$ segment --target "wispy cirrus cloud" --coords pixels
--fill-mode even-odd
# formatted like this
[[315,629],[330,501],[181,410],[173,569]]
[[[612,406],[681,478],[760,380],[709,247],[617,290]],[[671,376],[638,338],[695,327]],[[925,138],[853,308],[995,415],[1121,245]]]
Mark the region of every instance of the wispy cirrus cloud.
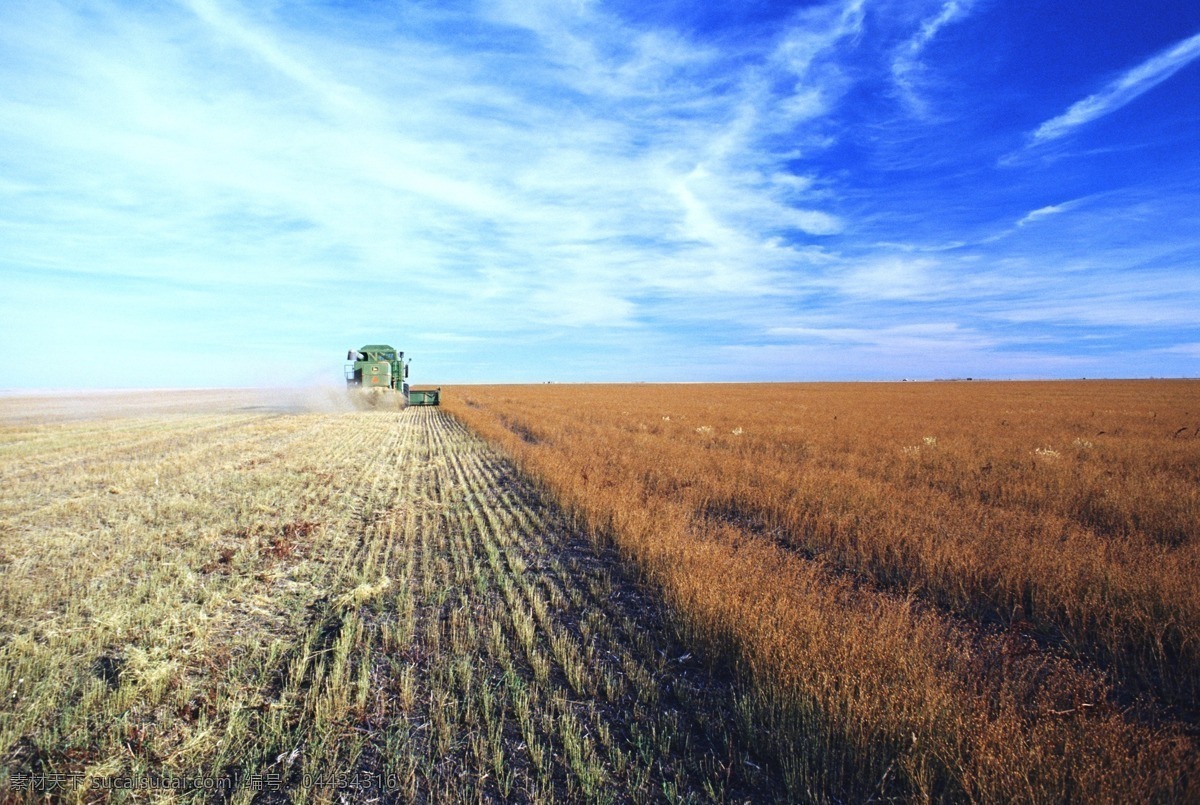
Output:
[[794,326],[773,327],[766,332],[768,336],[788,339],[794,342],[831,342],[870,346],[885,350],[915,352],[953,348],[959,350],[983,350],[997,346],[1000,340],[953,322],[922,322],[888,325],[880,327]]
[[927,102],[919,95],[928,69],[921,59],[922,53],[943,28],[966,17],[972,10],[973,0],[946,0],[937,13],[923,20],[916,33],[895,50],[891,62],[891,75],[893,83],[902,98],[912,111],[919,115],[929,114]]
[[1030,134],[1030,142],[1035,145],[1065,137],[1082,126],[1121,108],[1169,78],[1200,56],[1200,32],[1164,50],[1114,79],[1099,91],[1073,104],[1062,114],[1044,122]]
[[[641,379],[686,379],[722,348],[768,378],[770,358],[798,355],[828,375],[890,376],[939,344],[962,366],[998,351],[1018,356],[993,366],[1071,366],[1021,352],[1051,329],[1123,328],[1180,326],[1179,288],[1138,282],[1185,273],[1195,253],[1186,191],[1118,193],[1035,175],[1023,164],[996,171],[996,143],[1021,139],[1027,125],[984,113],[999,91],[956,103],[957,120],[922,106],[939,77],[980,69],[963,40],[983,24],[947,30],[979,15],[1007,13],[1000,4],[923,0],[916,18],[864,0],[716,6],[702,10],[703,24],[683,24],[666,12],[603,1],[485,0],[475,4],[254,4],[239,0],[189,0],[149,5],[120,0],[13,0],[0,27],[0,329],[0,385],[19,382],[23,368],[11,359],[50,344],[93,344],[95,385],[133,375],[154,350],[188,382],[254,382],[238,351],[249,343],[323,367],[329,354],[394,333],[442,379],[613,379],[637,366]],[[1149,249],[1144,234],[1166,220],[1182,222]],[[1000,134],[976,140],[963,110]],[[1159,65],[1133,84],[1145,88],[1177,67]],[[918,112],[896,121],[897,92]],[[1000,332],[1018,325],[1037,334]],[[742,363],[720,368],[738,377]]]
[[[803,110],[809,96],[831,103],[845,85],[835,69],[837,47],[861,25],[861,0],[808,10],[792,18],[773,40],[730,54],[670,31],[641,29],[592,4],[491,3],[482,18],[451,9],[410,8],[406,28],[370,10],[343,17],[320,5],[267,9],[218,0],[187,0],[179,6],[97,5],[93,18],[70,2],[25,6],[5,35],[13,62],[53,61],[54,70],[36,70],[37,98],[0,97],[0,138],[10,155],[2,205],[14,233],[7,257],[111,277],[190,278],[208,287],[281,288],[274,296],[313,308],[302,326],[337,328],[346,317],[330,305],[352,308],[355,285],[404,301],[405,316],[416,322],[456,315],[476,331],[513,332],[540,327],[627,326],[645,318],[644,298],[658,299],[655,316],[708,299],[773,296],[797,255],[784,241],[835,234],[842,224],[805,182],[780,169],[788,156],[769,141],[824,109]],[[247,339],[270,320],[266,310],[242,321]],[[324,300],[296,294],[296,283],[330,290]],[[478,35],[431,36],[429,32],[470,30]],[[146,311],[147,333],[162,325]]]
[[1017,221],[1016,226],[1023,227],[1048,218],[1054,216],[1059,215],[1077,207],[1084,202],[1084,199],[1076,199],[1070,201],[1049,205],[1030,211]]

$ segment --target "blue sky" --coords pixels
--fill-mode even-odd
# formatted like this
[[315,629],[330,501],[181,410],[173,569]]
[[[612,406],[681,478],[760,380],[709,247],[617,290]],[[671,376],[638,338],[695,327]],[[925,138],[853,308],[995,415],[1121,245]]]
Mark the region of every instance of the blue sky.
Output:
[[6,2],[0,24],[0,388],[208,386],[338,382],[346,349],[383,340],[409,352],[415,382],[691,381],[1200,375],[1200,3],[1004,2],[997,0],[853,0],[826,3],[483,0],[476,2]]

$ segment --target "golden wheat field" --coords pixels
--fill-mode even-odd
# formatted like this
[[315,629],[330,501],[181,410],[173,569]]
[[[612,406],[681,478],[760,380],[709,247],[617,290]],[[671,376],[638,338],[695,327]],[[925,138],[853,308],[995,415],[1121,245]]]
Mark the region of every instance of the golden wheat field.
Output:
[[444,801],[1196,801],[1200,658],[1200,382],[1138,382],[617,386],[475,386],[443,389],[443,408],[359,410],[338,393],[169,392],[82,397],[0,398],[0,792],[5,800],[237,802]]
[[1197,732],[1200,656],[1200,382],[1130,382],[470,387],[448,392],[449,411],[505,449],[597,538],[609,540],[676,611],[688,644],[735,671],[743,704],[741,730],[780,773],[789,798],[801,800],[936,799],[975,801],[1194,801],[1197,797]]

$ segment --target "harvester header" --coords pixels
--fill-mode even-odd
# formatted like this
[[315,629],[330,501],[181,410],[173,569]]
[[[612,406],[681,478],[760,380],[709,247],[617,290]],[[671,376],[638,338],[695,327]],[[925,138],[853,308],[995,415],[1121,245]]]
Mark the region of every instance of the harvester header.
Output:
[[438,405],[440,401],[440,389],[411,389],[406,381],[408,376],[408,363],[404,358],[404,353],[387,344],[371,344],[348,352],[345,376],[348,388],[358,388],[368,393],[379,394],[396,392],[402,395],[406,405]]

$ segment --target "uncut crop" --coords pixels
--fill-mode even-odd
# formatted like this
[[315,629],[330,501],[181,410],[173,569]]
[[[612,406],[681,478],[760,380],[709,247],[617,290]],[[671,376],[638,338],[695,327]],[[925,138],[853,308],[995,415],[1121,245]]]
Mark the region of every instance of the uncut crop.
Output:
[[438,409],[275,416],[263,412],[147,414],[70,422],[41,422],[27,415],[0,428],[0,793],[6,799],[133,799],[309,801],[628,800],[776,796],[781,791],[768,765],[736,737],[741,695],[678,643],[664,610],[622,571],[612,552],[583,538],[494,451]]
[[1200,385],[1194,381],[1049,383],[466,387],[446,391],[449,410],[515,456],[523,467],[600,538],[610,540],[674,606],[694,646],[734,667],[745,686],[739,726],[783,771],[790,796],[805,799],[917,798],[1122,801],[1195,799],[1198,785],[1195,734],[1200,675]]

